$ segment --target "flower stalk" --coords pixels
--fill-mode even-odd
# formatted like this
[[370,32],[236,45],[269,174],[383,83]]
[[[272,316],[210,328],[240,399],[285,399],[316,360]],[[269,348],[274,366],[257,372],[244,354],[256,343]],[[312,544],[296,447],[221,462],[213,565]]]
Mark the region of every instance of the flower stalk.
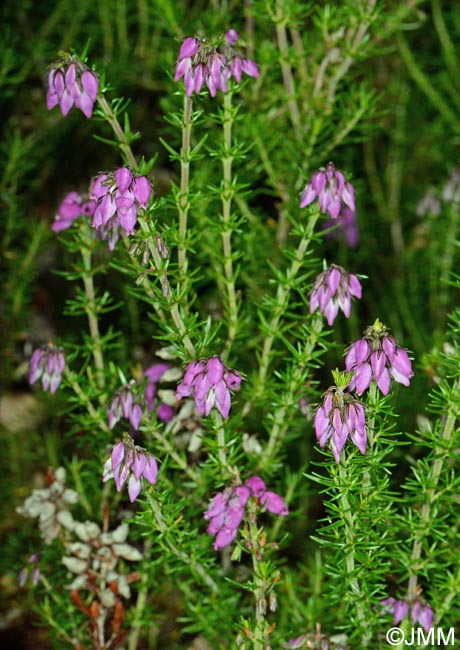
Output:
[[235,286],[235,278],[233,265],[231,236],[232,232],[231,225],[231,218],[232,200],[234,193],[232,186],[232,167],[233,157],[231,152],[232,148],[232,131],[234,115],[232,107],[232,93],[230,89],[224,96],[223,132],[224,140],[224,149],[222,158],[223,178],[223,190],[221,194],[222,208],[222,222],[223,226],[221,232],[223,251],[225,284],[227,295],[228,336],[225,346],[226,354],[230,351],[231,346],[237,334],[238,324],[238,307]]
[[455,424],[459,416],[459,409],[457,405],[460,397],[460,381],[457,381],[452,394],[451,402],[449,405],[442,432],[434,451],[434,458],[431,468],[431,473],[430,480],[426,482],[430,487],[426,490],[425,499],[420,512],[420,524],[415,533],[409,568],[409,576],[407,598],[412,599],[417,590],[418,582],[419,565],[422,553],[422,541],[426,534],[432,515],[432,508],[438,497],[437,489],[440,477],[445,463],[449,457],[449,452],[455,431]]
[[154,498],[150,492],[147,492],[147,498],[149,502],[153,516],[166,546],[173,555],[192,568],[195,573],[199,575],[205,585],[211,589],[213,593],[218,593],[218,586],[204,566],[189,556],[188,554],[177,547],[172,539],[158,501]]
[[[191,358],[196,357],[195,348],[190,338],[176,299],[174,297],[165,269],[165,264],[155,243],[151,237],[148,238],[148,248],[161,282],[163,296],[167,302],[170,310],[171,317],[187,352]],[[138,220],[143,232],[150,233],[150,229],[147,221],[143,218],[139,218]]]
[[97,99],[98,104],[101,109],[105,119],[112,129],[117,139],[117,143],[124,158],[127,164],[131,167],[134,172],[138,169],[138,164],[129,143],[116,115],[103,95],[99,92]]
[[284,0],[277,0],[276,5],[276,14],[274,18],[275,24],[278,47],[280,54],[280,61],[283,79],[283,82],[287,97],[287,105],[294,132],[297,140],[301,140],[302,133],[301,130],[301,120],[299,108],[297,103],[295,85],[291,67],[289,61],[289,50],[285,18],[283,17],[284,9]]
[[182,144],[180,154],[180,168],[181,172],[180,183],[180,190],[176,200],[179,218],[178,249],[179,287],[180,291],[186,291],[188,283],[187,268],[188,270],[187,249],[187,225],[188,215],[190,208],[190,192],[189,188],[190,166],[190,149],[192,126],[192,111],[193,103],[190,97],[184,95],[183,119],[182,128]]
[[270,364],[272,348],[279,330],[280,322],[286,310],[291,292],[294,286],[298,273],[302,267],[305,256],[311,243],[315,227],[320,214],[318,210],[311,215],[307,225],[303,230],[303,234],[300,240],[291,265],[286,274],[284,281],[279,282],[272,311],[272,315],[267,324],[265,338],[259,365],[258,375],[251,399],[247,401],[243,409],[243,417],[248,414],[259,397],[263,394]]
[[[83,242],[80,248],[83,268],[82,278],[86,297],[85,310],[87,316],[90,334],[92,341],[91,349],[94,361],[96,372],[96,382],[99,389],[103,391],[105,387],[105,376],[104,359],[102,351],[102,345],[98,317],[98,307],[96,298],[93,278],[94,272],[92,266],[92,253],[88,243]],[[89,226],[85,226],[85,234],[89,235]]]
[[292,408],[297,402],[298,393],[305,379],[305,374],[312,356],[322,332],[322,317],[316,316],[313,321],[310,334],[306,341],[301,354],[294,364],[293,371],[290,379],[280,400],[280,404],[276,411],[272,426],[270,430],[268,442],[261,455],[257,468],[260,471],[268,468],[273,461],[282,444],[290,425],[290,420],[289,415]]
[[354,549],[356,538],[356,534],[354,522],[354,517],[347,494],[348,486],[347,466],[343,456],[338,466],[338,481],[337,485],[341,507],[340,513],[344,527],[345,537],[345,560],[352,602],[354,602],[357,620],[361,629],[361,639],[362,647],[365,648],[369,647],[370,635],[368,630],[366,614],[363,604],[365,600],[360,582],[356,576],[356,570],[355,553]]

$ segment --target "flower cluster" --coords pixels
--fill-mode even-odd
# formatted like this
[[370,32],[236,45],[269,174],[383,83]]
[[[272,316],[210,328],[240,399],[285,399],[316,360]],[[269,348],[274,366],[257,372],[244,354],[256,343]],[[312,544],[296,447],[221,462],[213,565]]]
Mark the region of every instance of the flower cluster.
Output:
[[214,98],[218,89],[227,92],[228,80],[232,77],[240,84],[243,72],[250,76],[257,78],[259,73],[256,63],[250,59],[246,59],[239,53],[235,51],[234,47],[239,37],[238,33],[234,30],[229,30],[224,37],[219,38],[217,42],[202,38],[189,37],[184,40],[180,49],[177,61],[174,80],[178,81],[183,77],[187,96],[191,96],[193,92],[200,92],[205,83],[211,95]]
[[113,250],[119,238],[120,231],[124,230],[127,235],[132,234],[137,221],[138,208],[146,208],[151,194],[151,185],[149,179],[145,176],[133,174],[128,167],[124,166],[111,173],[102,173],[95,179],[89,199],[95,202],[95,206],[92,224],[96,229],[99,236],[104,240],[108,241],[110,250]]
[[350,316],[351,302],[351,297],[361,298],[362,292],[362,287],[356,275],[349,273],[339,266],[333,264],[318,276],[314,284],[310,294],[310,314],[319,309],[325,316],[330,327],[334,321],[340,308],[347,318]]
[[336,462],[339,463],[342,451],[349,436],[363,455],[366,451],[367,436],[364,407],[350,395],[345,393],[341,387],[332,386],[325,392],[322,405],[317,409],[314,419],[314,425],[317,439],[322,449],[330,438],[332,451]]
[[429,604],[422,602],[418,599],[415,599],[409,603],[407,600],[398,600],[392,597],[390,597],[380,602],[384,607],[384,611],[393,614],[393,624],[398,625],[410,612],[411,622],[414,624],[419,624],[427,633],[433,625],[433,611]]
[[321,212],[325,214],[328,213],[331,218],[335,219],[341,215],[342,211],[345,207],[349,208],[354,213],[356,209],[354,195],[354,187],[348,182],[346,182],[344,174],[340,171],[336,170],[332,162],[329,162],[326,169],[322,168],[313,173],[311,180],[306,186],[301,194],[300,207],[303,208],[309,205],[316,199],[318,199]]
[[201,416],[208,416],[212,408],[216,407],[224,418],[228,417],[231,404],[231,391],[239,389],[241,382],[241,377],[238,372],[225,367],[220,358],[216,356],[205,360],[192,361],[187,367],[182,381],[177,388],[177,395],[179,399],[189,396],[193,393],[196,406]]
[[94,201],[90,200],[84,200],[83,196],[76,192],[71,192],[65,196],[58,209],[52,227],[53,232],[59,232],[69,228],[77,218],[81,216],[92,217],[96,206]]
[[151,484],[155,484],[158,472],[158,467],[155,458],[147,451],[141,447],[135,446],[130,435],[125,434],[122,440],[113,447],[111,455],[104,464],[103,471],[103,482],[114,479],[117,491],[121,491],[124,484],[128,481],[128,493],[131,502],[134,502],[141,490],[143,478]]
[[37,349],[33,353],[30,361],[29,374],[29,383],[32,384],[41,379],[42,387],[44,391],[49,391],[54,394],[58,388],[61,382],[63,370],[65,366],[65,359],[63,349],[50,344]]
[[123,417],[129,421],[134,429],[138,429],[144,413],[152,412],[155,408],[158,419],[166,423],[171,422],[175,412],[173,407],[176,402],[175,392],[171,390],[160,391],[164,399],[156,406],[157,385],[160,380],[173,381],[178,379],[182,374],[180,370],[171,366],[167,363],[159,363],[149,366],[143,374],[147,381],[145,385],[143,396],[137,395],[135,389],[137,383],[134,379],[117,390],[111,401],[108,411],[109,426],[112,430],[119,420]]
[[48,472],[47,477],[48,487],[43,489],[35,489],[30,496],[26,499],[21,507],[17,508],[17,512],[22,515],[28,517],[34,517],[38,518],[39,528],[43,539],[46,544],[49,544],[60,535],[61,526],[69,530],[73,530],[75,524],[72,515],[67,507],[76,503],[79,499],[78,493],[66,487],[66,472],[64,468],[60,466],[54,473]]
[[132,379],[130,383],[123,386],[115,393],[108,410],[109,429],[112,429],[121,418],[124,417],[129,420],[133,428],[137,430],[139,427],[143,414],[143,410],[140,404],[138,404],[132,390],[135,381]]
[[346,356],[345,365],[347,371],[355,371],[348,389],[355,390],[359,396],[367,389],[373,379],[383,394],[387,395],[390,387],[391,377],[398,383],[408,386],[413,373],[410,360],[406,351],[398,346],[393,337],[389,335],[384,325],[377,320],[375,324],[365,329],[364,338],[360,339],[351,345]]
[[244,485],[228,488],[223,492],[217,494],[210,502],[208,508],[204,514],[204,518],[210,521],[207,532],[215,537],[213,546],[214,550],[220,550],[233,542],[236,537],[239,526],[244,516],[246,506],[250,497],[255,497],[261,505],[274,514],[286,516],[289,512],[283,499],[277,494],[267,489],[265,484],[260,477],[255,476],[247,480]]
[[66,547],[67,555],[62,558],[62,562],[70,572],[77,575],[68,587],[72,590],[84,589],[92,591],[97,591],[98,599],[104,607],[115,607],[117,594],[126,598],[130,598],[130,589],[126,576],[117,572],[117,566],[121,560],[140,561],[142,556],[138,549],[126,543],[130,527],[125,522],[109,533],[102,533],[98,525],[93,521],[77,522],[73,531],[80,541],[69,543]]
[[59,105],[63,116],[66,116],[73,105],[80,109],[88,119],[91,117],[94,104],[96,100],[98,92],[98,78],[96,74],[88,69],[88,67],[74,56],[64,54],[62,58],[57,61],[52,65],[48,75],[47,108],[50,110],[57,105]]

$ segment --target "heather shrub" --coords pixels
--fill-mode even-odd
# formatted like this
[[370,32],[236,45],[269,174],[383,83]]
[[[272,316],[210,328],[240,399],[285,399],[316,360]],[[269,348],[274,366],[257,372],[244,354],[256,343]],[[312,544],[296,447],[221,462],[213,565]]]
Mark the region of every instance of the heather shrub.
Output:
[[4,448],[3,499],[6,634],[19,630],[31,612],[43,647],[105,650],[318,648],[337,649],[453,645],[458,621],[459,367],[456,259],[460,205],[457,151],[458,61],[453,45],[460,14],[448,5],[401,2],[298,3],[290,0],[190,3],[165,0],[72,5],[60,0],[46,14],[25,5],[2,10],[8,30],[4,43],[3,105],[7,112],[2,149],[3,345],[1,432]]

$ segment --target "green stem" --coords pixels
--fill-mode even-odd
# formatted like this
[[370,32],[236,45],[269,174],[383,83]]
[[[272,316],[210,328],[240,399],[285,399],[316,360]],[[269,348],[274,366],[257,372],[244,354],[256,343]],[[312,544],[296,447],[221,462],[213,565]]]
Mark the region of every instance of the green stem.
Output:
[[[366,419],[367,447],[366,453],[371,454],[372,452],[372,448],[377,438],[375,436],[375,420],[378,388],[376,382],[372,381],[369,388],[368,399],[369,410]],[[366,469],[363,474],[363,495],[368,496],[371,486],[371,478],[369,469]]]
[[68,384],[79,398],[80,402],[86,409],[95,422],[103,432],[111,436],[112,434],[111,430],[110,430],[106,421],[94,406],[86,393],[80,386],[74,373],[65,365],[63,372],[63,374]]
[[32,238],[24,255],[18,261],[18,266],[14,278],[14,290],[11,309],[12,318],[12,322],[16,322],[20,315],[25,299],[26,288],[30,279],[30,270],[36,262],[36,257],[43,240],[46,235],[46,231],[49,226],[43,221],[38,223],[36,228],[33,231]]
[[232,183],[232,165],[233,157],[231,152],[232,144],[232,130],[233,122],[232,99],[232,94],[229,90],[224,96],[224,114],[223,118],[224,150],[222,161],[223,173],[223,191],[221,195],[223,228],[221,233],[223,249],[225,283],[227,292],[227,303],[228,333],[225,347],[227,355],[230,349],[237,332],[238,324],[238,309],[234,279],[234,271],[233,267],[231,238],[232,232],[230,223],[231,221],[231,211],[233,194]]
[[367,427],[367,441],[368,449],[371,450],[376,440],[375,433],[375,419],[377,402],[378,388],[376,382],[372,381],[369,387],[368,398],[368,403],[370,407],[366,421]]
[[[456,575],[452,582],[452,588],[444,599],[442,603],[436,607],[435,620],[435,624],[438,622],[443,620],[443,616],[447,613],[450,612],[457,602],[460,595],[460,564],[459,566]],[[455,603],[453,602],[455,599]]]
[[449,208],[449,219],[443,248],[442,246],[439,280],[439,290],[438,307],[436,310],[436,318],[438,327],[441,328],[444,324],[450,295],[448,282],[451,273],[456,251],[458,250],[457,235],[460,217],[460,210],[458,204],[452,203]]
[[217,439],[217,447],[219,463],[223,477],[227,479],[229,475],[234,476],[235,472],[229,464],[226,451],[224,421],[222,415],[218,412],[214,410],[214,422],[216,427]]
[[270,363],[272,349],[276,336],[279,331],[279,327],[280,321],[287,307],[291,291],[295,283],[296,276],[303,264],[303,259],[307,251],[313,236],[315,226],[319,216],[319,212],[311,215],[308,225],[300,241],[290,268],[286,275],[286,281],[278,284],[275,304],[272,312],[272,316],[268,324],[261,357],[258,376],[252,397],[246,404],[243,410],[243,416],[247,415],[251,409],[253,404],[263,393]]
[[192,122],[191,118],[192,112],[192,100],[185,95],[184,100],[182,134],[182,144],[180,156],[181,175],[180,186],[180,190],[177,201],[177,205],[179,216],[178,259],[179,277],[179,287],[182,293],[186,290],[188,282],[187,273],[188,264],[187,255],[187,223],[190,206],[189,180],[190,172],[190,149]]
[[433,105],[446,120],[457,130],[458,128],[458,118],[456,114],[448,105],[443,97],[439,93],[431,83],[427,76],[423,73],[421,68],[417,64],[407,43],[401,33],[398,33],[397,40],[400,53],[412,77],[422,91]]
[[[171,288],[164,265],[164,261],[161,256],[157,247],[150,236],[148,240],[149,251],[159,275],[162,288],[162,293],[168,304],[173,321],[184,345],[191,358],[195,358],[196,354],[194,346],[189,336],[177,303],[173,296]],[[137,218],[141,228],[145,232],[150,233],[150,227],[144,218]]]
[[[332,111],[336,96],[337,88],[340,82],[354,63],[356,55],[363,42],[365,42],[365,38],[372,20],[372,17],[377,0],[367,0],[366,14],[365,18],[359,24],[348,48],[349,54],[345,57],[330,81],[328,90],[325,110],[328,112]],[[347,41],[353,28],[350,28],[347,35],[344,40]]]
[[251,135],[257,148],[266,174],[271,184],[278,194],[278,195],[284,203],[290,203],[291,199],[291,188],[288,189],[281,179],[279,173],[275,172],[269,152],[266,147],[264,139],[260,135],[259,125],[254,123],[251,127]]
[[127,28],[127,4],[126,0],[118,0],[111,12],[111,14],[115,13],[115,21],[117,29],[117,40],[120,50],[121,57],[122,59],[127,56],[130,51],[130,47]]
[[306,115],[309,109],[309,102],[307,96],[307,90],[309,86],[309,75],[307,65],[308,58],[304,47],[300,30],[293,28],[289,29],[296,56],[296,70],[297,70],[300,82],[299,86],[302,92],[301,93],[305,98],[302,107]]
[[456,55],[456,50],[448,31],[442,13],[440,0],[432,0],[431,4],[432,10],[433,22],[440,42],[442,47],[443,57],[447,68],[452,79],[456,79],[458,75],[459,61]]
[[297,103],[295,86],[291,68],[289,61],[289,50],[284,12],[284,0],[276,0],[276,6],[275,25],[278,47],[280,54],[280,61],[284,87],[285,87],[287,98],[287,104],[291,121],[294,128],[294,132],[297,140],[301,140],[301,121],[299,108]]
[[291,378],[280,400],[280,405],[277,409],[269,435],[268,443],[263,452],[260,458],[256,470],[261,471],[267,468],[272,462],[289,428],[290,424],[289,412],[293,405],[296,404],[298,398],[297,394],[304,380],[305,369],[315,349],[322,330],[323,318],[318,315],[312,323],[312,331],[306,342],[301,355],[295,364]]
[[176,463],[189,477],[196,484],[202,484],[203,480],[200,475],[195,472],[177,452],[172,444],[168,441],[163,433],[153,428],[149,428],[148,431],[161,445],[166,454],[172,458]]
[[[269,181],[277,193],[281,200],[277,208],[278,212],[278,220],[276,236],[276,243],[281,247],[286,241],[289,231],[290,225],[287,217],[288,211],[287,207],[291,201],[291,190],[286,187],[280,179],[280,175],[275,172],[270,156],[263,139],[261,138],[258,125],[254,123],[251,129],[251,136],[259,152],[260,158]],[[295,186],[295,182],[290,185]]]
[[85,310],[87,315],[90,333],[92,341],[92,353],[96,370],[96,382],[99,389],[104,391],[105,385],[104,358],[102,352],[102,346],[97,314],[97,303],[96,299],[93,279],[92,260],[92,256],[90,248],[84,243],[80,249],[83,265],[84,273],[82,277],[87,301],[85,305]]
[[[58,621],[53,618],[49,604],[45,601],[43,605],[44,615],[51,627],[55,628],[58,635],[59,635],[71,646],[76,648],[81,646],[80,645],[77,638],[75,627],[73,626],[74,636],[71,637],[61,626]],[[61,598],[56,589],[48,580],[42,571],[40,574],[40,581],[44,586],[46,590],[47,596],[53,600],[62,614],[69,610],[68,599],[66,603],[63,598]]]
[[[139,641],[140,633],[144,625],[143,618],[145,607],[147,602],[148,588],[148,583],[147,576],[144,572],[142,579],[142,583],[139,589],[136,604],[134,608],[133,615],[128,640],[128,650],[136,650]],[[150,538],[146,538],[143,545],[143,554],[144,558],[148,557],[152,542]]]
[[[184,119],[183,140],[181,156],[181,186],[179,212],[179,265],[184,275],[186,263],[185,248],[181,253],[182,244],[185,240],[187,223],[188,203],[188,179],[191,123],[190,119],[192,106],[191,101],[187,97],[184,106]],[[176,302],[172,299],[170,285],[166,275],[163,271],[162,259],[155,244],[149,239],[149,249],[157,270],[162,272],[160,280],[162,284],[163,295],[167,298],[173,321],[190,356],[195,358],[195,348],[186,332],[186,328]],[[137,169],[138,165],[116,116],[103,96],[98,95],[98,102],[103,111],[106,118],[118,139],[120,148],[128,163],[133,169]],[[145,220],[138,218],[139,223],[144,231],[151,233]],[[182,199],[185,195],[186,199],[186,210],[183,206]]]
[[345,549],[346,557],[346,566],[351,593],[356,609],[357,618],[362,631],[362,647],[365,648],[369,646],[370,634],[366,632],[367,626],[367,620],[366,613],[363,606],[364,598],[360,584],[356,576],[356,569],[354,549],[356,538],[353,516],[347,493],[348,487],[348,480],[346,467],[342,456],[338,469],[340,481],[338,486],[339,496],[341,506],[340,510],[345,531],[345,537],[346,545]]
[[114,112],[103,95],[99,94],[97,98],[98,103],[104,114],[106,121],[108,122],[117,138],[119,147],[127,163],[133,170],[137,170],[138,165],[124,132]]
[[152,512],[159,530],[166,545],[171,552],[179,559],[187,565],[189,565],[202,579],[205,585],[209,587],[214,593],[218,593],[218,586],[203,566],[192,558],[185,552],[176,547],[170,536],[170,531],[165,521],[159,504],[149,492],[147,492],[147,497],[151,507]]
[[137,279],[135,281],[136,284],[142,286],[155,311],[162,322],[166,322],[167,318],[165,313],[157,299],[154,291],[147,277],[148,273],[146,269],[140,265],[135,253],[132,249],[127,235],[122,232],[123,241],[134,268],[138,275]]
[[265,582],[261,574],[259,564],[261,560],[261,550],[259,542],[259,533],[256,523],[255,515],[250,512],[249,519],[249,538],[254,578],[255,622],[255,628],[252,633],[252,638],[253,650],[271,650],[266,633],[266,622],[265,618],[266,602]]
[[89,517],[93,517],[94,515],[92,506],[88,499],[86,495],[85,490],[81,476],[78,470],[78,461],[75,455],[69,466],[74,482],[75,488],[79,495],[79,501],[82,505],[85,511]]
[[[356,111],[350,119],[344,124],[340,123],[335,131],[332,138],[318,156],[319,159],[326,160],[328,159],[330,154],[338,148],[349,134],[366,114],[368,108],[365,104],[364,106],[358,107]],[[313,143],[313,146],[316,142],[316,139]]]
[[431,509],[437,498],[436,490],[444,463],[449,456],[449,444],[455,431],[455,423],[459,415],[458,408],[454,405],[460,396],[460,379],[455,386],[444,424],[444,428],[434,451],[434,460],[431,466],[431,474],[426,484],[430,486],[426,491],[425,500],[420,512],[420,525],[415,533],[411,556],[407,597],[409,601],[413,598],[417,588],[419,563],[422,552],[422,540],[426,535],[431,517]]

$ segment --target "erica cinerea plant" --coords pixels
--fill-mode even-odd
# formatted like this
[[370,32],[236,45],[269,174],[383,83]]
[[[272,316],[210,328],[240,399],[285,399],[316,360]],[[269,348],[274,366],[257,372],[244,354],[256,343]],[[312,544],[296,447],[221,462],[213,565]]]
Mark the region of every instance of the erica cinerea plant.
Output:
[[[136,126],[149,136],[130,129],[139,117],[138,105],[116,97],[116,81],[98,60],[65,53],[49,68],[46,106],[61,120],[77,119],[113,149],[106,162],[84,171],[85,178],[68,178],[48,227],[64,254],[57,264],[60,277],[67,281],[65,313],[50,342],[41,339],[30,348],[28,378],[37,398],[55,405],[61,445],[50,455],[45,487],[34,488],[17,511],[38,523],[18,565],[19,582],[36,590],[40,612],[58,647],[113,649],[180,648],[266,650],[278,648],[383,649],[390,626],[430,628],[453,624],[459,574],[452,543],[457,537],[458,358],[455,340],[426,358],[412,352],[411,331],[384,309],[376,319],[379,306],[372,292],[374,267],[367,260],[357,229],[369,219],[363,165],[351,142],[362,122],[371,130],[377,96],[364,79],[369,58],[396,27],[390,10],[369,1],[352,16],[348,7],[309,9],[292,2],[248,3],[236,24],[221,15],[222,3],[214,2],[197,25],[188,23],[166,0],[158,27],[162,72],[154,118]],[[437,387],[420,433],[408,434],[401,401],[409,400],[429,373]],[[118,37],[122,40],[122,15],[116,7]],[[432,548],[447,558],[436,561]]]

